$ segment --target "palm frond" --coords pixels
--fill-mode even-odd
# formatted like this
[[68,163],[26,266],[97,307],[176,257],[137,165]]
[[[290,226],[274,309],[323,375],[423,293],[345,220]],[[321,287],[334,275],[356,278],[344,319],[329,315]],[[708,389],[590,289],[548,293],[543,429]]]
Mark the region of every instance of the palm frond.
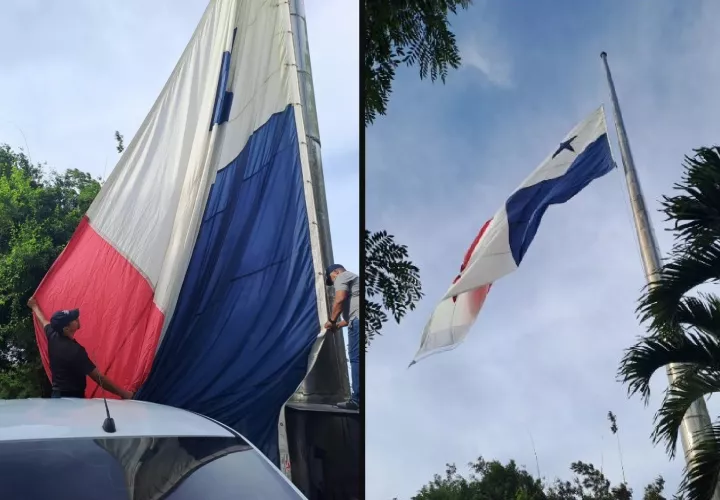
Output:
[[695,157],[685,157],[685,171],[681,181],[673,187],[682,193],[676,196],[663,198],[663,211],[674,224],[673,230],[680,248],[701,247],[720,239],[720,149],[716,146],[711,148],[702,148],[695,150]]
[[[624,353],[618,376],[627,384],[630,395],[640,392],[646,404],[650,393],[650,379],[658,368],[673,365],[673,380],[655,417],[655,428],[652,435],[654,443],[664,442],[669,456],[674,456],[683,419],[690,408],[707,394],[720,392],[720,297],[706,294],[689,294],[697,285],[720,282],[720,147],[696,149],[694,157],[685,157],[685,171],[681,181],[674,186],[675,194],[663,198],[663,211],[674,224],[675,243],[669,258],[657,272],[657,276],[645,291],[637,310],[640,320],[648,325],[649,336],[642,338]],[[702,430],[695,435],[695,442],[680,488],[681,497],[687,500],[710,500],[715,493],[720,475],[720,423],[701,422]]]
[[696,365],[702,368],[720,367],[720,342],[717,338],[698,332],[693,333],[689,332],[683,335],[663,336],[655,335],[641,338],[638,343],[626,350],[619,369],[619,379],[628,386],[629,395],[639,392],[647,404],[650,393],[650,379],[657,369],[673,363]]
[[702,249],[695,249],[676,256],[670,261],[665,264],[659,274],[659,278],[649,286],[645,295],[641,300],[638,311],[642,322],[650,321],[650,329],[658,333],[664,333],[674,328],[677,324],[678,307],[683,297],[691,290],[697,286],[707,282],[715,282],[720,280],[720,240]]
[[707,500],[711,499],[716,489],[720,475],[720,423],[716,422],[711,426],[695,434],[698,442],[692,456],[684,470],[684,476],[678,491],[688,500]]
[[680,327],[696,329],[707,335],[714,336],[720,338],[720,297],[711,294],[703,293],[699,293],[697,297],[683,297],[680,302],[676,311],[675,320]]
[[674,457],[677,446],[677,440],[680,426],[687,411],[693,403],[708,394],[720,391],[720,371],[703,369],[693,365],[685,365],[680,368],[679,376],[669,387],[661,407],[655,417],[655,428],[652,435],[653,441],[657,444],[664,440],[666,445],[666,450],[670,457]]

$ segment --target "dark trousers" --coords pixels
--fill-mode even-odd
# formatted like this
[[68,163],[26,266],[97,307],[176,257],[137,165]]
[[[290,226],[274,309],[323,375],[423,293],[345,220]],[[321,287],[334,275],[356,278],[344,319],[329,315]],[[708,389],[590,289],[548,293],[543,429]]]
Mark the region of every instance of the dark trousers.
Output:
[[85,396],[84,391],[62,391],[53,389],[51,394],[51,398],[84,398]]
[[360,348],[360,330],[359,319],[356,318],[349,322],[348,329],[348,353],[351,376],[351,384],[352,388],[351,395],[351,400],[357,403],[359,403],[361,389],[360,384],[359,352]]

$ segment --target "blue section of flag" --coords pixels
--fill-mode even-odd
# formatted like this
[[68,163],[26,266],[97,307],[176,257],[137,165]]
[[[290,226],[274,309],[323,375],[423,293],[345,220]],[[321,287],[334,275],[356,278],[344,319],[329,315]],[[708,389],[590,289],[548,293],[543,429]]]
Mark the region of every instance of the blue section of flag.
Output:
[[525,187],[514,193],[506,202],[506,210],[509,228],[509,243],[515,263],[519,265],[534,237],[545,212],[550,205],[565,203],[573,197],[594,180],[610,172],[614,166],[610,150],[607,134],[603,134],[585,148],[575,159],[566,173],[562,176]]
[[231,53],[227,51],[223,53],[221,69],[218,79],[218,84],[216,92],[214,108],[212,121],[209,129],[212,130],[213,125],[222,123],[228,119],[229,109],[232,99],[232,93],[226,91],[228,79],[229,79],[229,72],[231,57]]
[[309,229],[293,106],[288,106],[285,111],[276,114],[254,133],[238,157],[218,173],[207,203],[198,237],[175,310],[147,381],[138,395],[140,399],[183,408],[203,414],[232,427],[244,435],[274,462],[279,464],[278,439],[278,412],[304,378],[308,365],[309,352],[320,331]]

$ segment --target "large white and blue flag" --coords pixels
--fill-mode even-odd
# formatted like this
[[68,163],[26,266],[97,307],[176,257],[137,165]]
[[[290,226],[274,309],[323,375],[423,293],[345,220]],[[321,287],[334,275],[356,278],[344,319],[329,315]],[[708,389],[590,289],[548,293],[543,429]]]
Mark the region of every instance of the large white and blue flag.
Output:
[[[45,312],[74,308],[82,310],[83,326],[78,338],[100,370],[121,387],[137,392],[135,398],[197,412],[237,430],[288,474],[286,426],[280,422],[284,406],[312,368],[326,336],[321,326],[328,318],[322,241],[329,241],[319,222],[320,158],[308,117],[310,76],[301,1],[211,0],[169,79],[61,255],[53,265],[35,295]],[[49,374],[47,339],[41,323],[35,322],[36,335],[44,365]],[[86,398],[102,396],[102,388],[88,380]],[[168,475],[147,472],[148,477]],[[137,456],[130,449],[124,457]]]
[[429,355],[454,348],[463,341],[481,309],[492,283],[517,269],[526,253],[538,229],[543,216],[550,205],[566,203],[594,180],[610,172],[614,166],[608,139],[604,110],[600,107],[570,131],[553,151],[540,165],[512,194],[492,218],[484,224],[468,250],[460,270],[449,289],[433,313],[424,330],[420,347],[412,364]]

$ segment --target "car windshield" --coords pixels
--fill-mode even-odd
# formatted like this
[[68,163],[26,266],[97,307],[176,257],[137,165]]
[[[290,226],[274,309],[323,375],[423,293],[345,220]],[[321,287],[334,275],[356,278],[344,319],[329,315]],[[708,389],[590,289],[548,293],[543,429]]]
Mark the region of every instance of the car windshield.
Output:
[[274,467],[246,442],[238,438],[202,437],[146,437],[140,438],[82,439],[63,439],[5,442],[0,442],[0,480],[2,497],[10,499],[97,500],[153,500],[296,499],[301,498]]

